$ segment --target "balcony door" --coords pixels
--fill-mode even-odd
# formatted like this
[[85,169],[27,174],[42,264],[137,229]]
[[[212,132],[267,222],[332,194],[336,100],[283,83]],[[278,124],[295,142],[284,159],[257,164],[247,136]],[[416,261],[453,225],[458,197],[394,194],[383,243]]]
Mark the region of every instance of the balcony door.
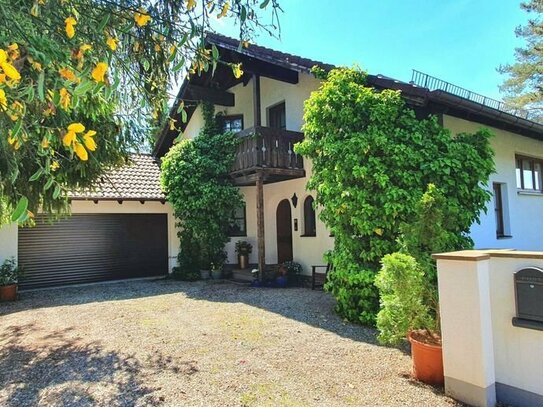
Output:
[[286,261],[293,261],[292,231],[292,220],[290,203],[286,198],[279,203],[276,213],[277,239],[277,247],[278,263],[280,264]]
[[286,111],[285,102],[283,102],[268,108],[268,127],[279,129],[286,130]]

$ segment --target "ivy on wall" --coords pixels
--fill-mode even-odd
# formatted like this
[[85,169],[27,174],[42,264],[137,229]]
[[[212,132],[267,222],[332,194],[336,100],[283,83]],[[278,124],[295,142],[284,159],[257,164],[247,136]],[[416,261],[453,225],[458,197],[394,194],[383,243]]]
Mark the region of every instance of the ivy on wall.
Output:
[[408,107],[398,91],[388,90],[378,91],[366,85],[366,73],[358,69],[341,68],[330,71],[318,91],[314,92],[305,104],[304,125],[305,140],[296,146],[296,151],[313,161],[313,173],[306,188],[318,191],[316,201],[322,208],[319,216],[335,237],[335,245],[328,258],[334,265],[327,287],[338,300],[337,311],[348,320],[370,324],[374,323],[379,301],[377,291],[373,283],[380,259],[385,255],[399,250],[397,241],[402,224],[409,223],[428,184],[435,184],[447,198],[448,212],[455,214],[456,220],[451,230],[456,238],[458,247],[466,247],[472,243],[468,235],[470,226],[479,220],[479,215],[491,196],[484,184],[494,169],[493,154],[489,144],[490,132],[484,128],[473,134],[465,133],[454,135],[440,125],[435,117],[422,120],[417,119],[413,110]]
[[234,186],[229,175],[235,157],[238,138],[231,132],[221,134],[214,113],[213,105],[203,104],[203,109],[205,125],[200,134],[193,140],[185,139],[173,146],[163,160],[162,165],[161,183],[169,201],[172,205],[180,230],[179,235],[180,239],[179,272],[184,273],[189,280],[200,268],[209,269],[211,264],[222,264],[225,259],[224,246],[229,240],[227,232],[235,210],[243,204],[241,195],[238,188]]

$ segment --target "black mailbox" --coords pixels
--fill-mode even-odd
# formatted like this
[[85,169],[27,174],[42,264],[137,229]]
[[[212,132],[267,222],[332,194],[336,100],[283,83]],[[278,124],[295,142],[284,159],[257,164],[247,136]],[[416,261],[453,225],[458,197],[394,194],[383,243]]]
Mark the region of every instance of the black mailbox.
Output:
[[543,329],[543,270],[535,267],[531,267],[520,270],[514,274],[514,280],[517,318],[513,318],[513,325],[536,329]]

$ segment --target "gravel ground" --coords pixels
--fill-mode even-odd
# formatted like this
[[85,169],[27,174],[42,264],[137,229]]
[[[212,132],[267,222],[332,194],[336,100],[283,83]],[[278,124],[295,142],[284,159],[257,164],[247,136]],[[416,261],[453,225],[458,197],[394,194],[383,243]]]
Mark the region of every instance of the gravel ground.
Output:
[[0,305],[0,406],[11,406],[230,406],[459,406],[437,389],[417,383],[409,378],[410,358],[403,351],[377,346],[374,330],[342,322],[332,311],[333,301],[326,293],[302,289],[258,289],[221,282],[184,283],[166,280],[125,282],[23,293],[17,303]]

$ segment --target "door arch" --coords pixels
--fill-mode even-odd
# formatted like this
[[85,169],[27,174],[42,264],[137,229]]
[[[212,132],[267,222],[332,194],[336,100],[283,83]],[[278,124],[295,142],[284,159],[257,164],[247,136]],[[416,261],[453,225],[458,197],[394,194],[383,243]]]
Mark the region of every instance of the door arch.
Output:
[[277,246],[278,263],[280,264],[286,261],[293,261],[292,231],[292,219],[290,202],[286,199],[279,202],[276,213]]

